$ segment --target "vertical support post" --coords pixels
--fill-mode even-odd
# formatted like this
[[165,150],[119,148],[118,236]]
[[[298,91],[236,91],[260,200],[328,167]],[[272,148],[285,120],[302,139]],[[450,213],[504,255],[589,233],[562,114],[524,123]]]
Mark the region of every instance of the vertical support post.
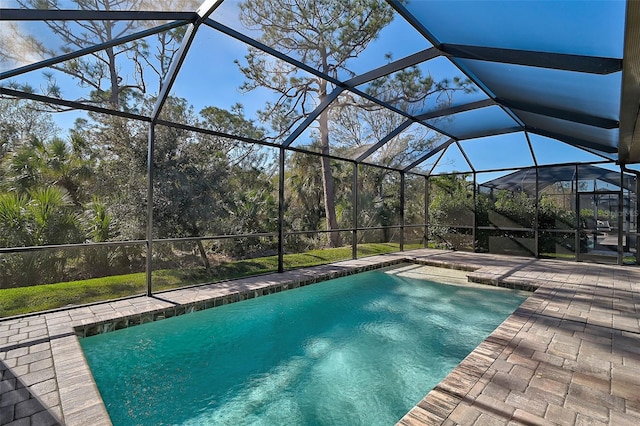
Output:
[[[576,163],[575,168],[575,193],[574,191],[575,201],[576,218],[575,227],[576,227],[575,234],[575,249],[574,247],[576,261],[580,261],[580,232],[581,223],[580,204],[579,178],[578,171],[578,166]],[[572,189],[573,187],[573,180],[572,182]]]
[[429,228],[428,230],[429,222],[429,177],[425,175],[424,206],[424,247],[428,249],[428,236]]
[[623,188],[623,197],[624,219],[625,226],[624,231],[624,235],[625,235],[623,243],[624,251],[626,252],[630,252],[631,234],[631,189]]
[[535,207],[534,230],[535,254],[536,259],[540,257],[539,232],[539,188],[539,170],[537,166],[535,168],[536,181],[535,186]]
[[285,196],[284,192],[285,188],[285,149],[281,146],[279,154],[279,185],[278,189],[279,193],[278,214],[278,272],[282,273],[284,269],[284,212]]
[[359,215],[358,206],[358,164],[355,162],[353,162],[352,202],[353,206],[352,243],[352,259],[357,259],[358,227],[358,213]]
[[625,252],[631,253],[631,229],[632,231],[631,222],[631,215],[632,209],[631,200],[632,192],[630,188],[623,190],[623,201],[624,211],[625,227],[623,247]]
[[[637,265],[640,265],[640,225],[639,221],[640,217],[640,198],[639,194],[640,186],[640,173],[635,173],[636,178],[635,191],[636,202],[634,214],[635,236],[636,262]],[[630,209],[631,207],[631,199],[630,201]]]
[[621,164],[620,169],[620,189],[618,195],[618,250],[617,261],[618,265],[623,265],[624,261],[624,250],[623,239],[625,222],[624,207],[623,199],[624,189],[624,164]]
[[[636,175],[635,190],[636,202],[634,214],[635,236],[636,262],[637,265],[640,265],[640,226],[639,222],[640,216],[639,217],[640,209],[640,198],[639,194],[640,186],[640,173],[635,172],[635,177]],[[631,210],[631,198],[629,204]]]
[[152,276],[153,264],[152,260],[153,252],[152,248],[153,236],[153,183],[154,167],[155,129],[155,123],[151,122],[149,126],[148,139],[147,177],[147,217],[146,244],[147,248],[146,259],[146,296],[152,296]]
[[534,232],[534,243],[535,247],[534,254],[536,258],[540,258],[539,233],[539,170],[538,163],[533,146],[530,139],[528,132],[524,132],[533,162],[534,163],[536,180],[535,185],[535,214],[533,226]]
[[477,179],[477,175],[476,171],[473,171],[473,220],[472,227],[473,225],[472,232],[472,251],[477,253],[477,194],[478,190]]
[[404,251],[405,227],[405,179],[405,172],[400,170],[400,238],[399,247],[401,252]]

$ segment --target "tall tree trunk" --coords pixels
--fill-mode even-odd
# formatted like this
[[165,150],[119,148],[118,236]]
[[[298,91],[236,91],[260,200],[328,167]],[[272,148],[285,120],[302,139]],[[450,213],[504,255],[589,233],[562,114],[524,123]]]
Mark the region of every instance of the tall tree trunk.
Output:
[[109,60],[110,88],[109,100],[110,106],[115,108],[119,107],[119,89],[120,91],[118,75],[116,65],[116,61],[115,54],[112,47],[105,50]]
[[[120,84],[116,62],[116,55],[113,47],[109,47],[105,50],[108,60],[109,76],[110,88],[111,92],[109,95],[109,100],[110,106],[117,108],[119,105],[119,93],[120,89],[119,84]],[[105,23],[105,41],[113,40],[113,36],[112,32],[114,24],[113,20]],[[110,9],[109,4],[108,4],[106,9]]]
[[203,265],[207,271],[210,269],[210,265],[206,252],[202,243],[201,240],[197,240],[197,244],[198,250],[203,262]]
[[[326,221],[328,231],[338,229],[338,225],[335,207],[335,190],[334,181],[331,170],[330,159],[323,156],[321,159],[322,179]],[[326,109],[320,115],[318,120],[319,124],[320,142],[322,154],[328,155],[330,153],[329,148],[329,140],[328,117]],[[339,232],[330,232],[328,241],[331,247],[341,247],[341,238]]]
[[[202,243],[202,240],[196,240],[196,245],[203,264],[206,270],[210,270],[210,263],[208,259],[206,251]],[[196,236],[201,235],[197,225],[191,223],[190,228],[190,235]]]

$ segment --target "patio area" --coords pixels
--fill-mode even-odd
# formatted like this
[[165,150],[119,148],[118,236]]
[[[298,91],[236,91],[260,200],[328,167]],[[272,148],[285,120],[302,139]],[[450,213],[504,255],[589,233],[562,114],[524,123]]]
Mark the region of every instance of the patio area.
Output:
[[536,292],[398,423],[404,425],[427,424],[579,424],[634,425],[640,421],[640,272],[637,268],[425,249],[349,261],[209,285],[188,288],[157,294],[153,297],[138,297],[0,321],[0,363],[2,374],[0,386],[0,423],[12,425],[79,424],[106,425],[111,424],[79,345],[78,336],[91,335],[277,292],[406,260],[428,265],[468,270],[468,281],[517,288],[537,288]]

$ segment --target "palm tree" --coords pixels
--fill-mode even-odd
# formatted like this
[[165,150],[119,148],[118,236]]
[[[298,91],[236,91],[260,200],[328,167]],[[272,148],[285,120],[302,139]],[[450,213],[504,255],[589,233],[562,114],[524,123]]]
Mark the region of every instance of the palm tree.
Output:
[[[71,198],[65,189],[57,186],[48,186],[33,189],[24,194],[13,192],[0,194],[0,245],[4,247],[24,247],[83,242],[83,236],[78,215],[75,211]],[[13,254],[2,257],[1,288],[31,285],[60,281],[63,277],[68,256],[62,250],[47,250]]]
[[33,136],[29,141],[10,153],[4,162],[9,190],[14,190],[20,193],[25,193],[34,188],[45,185],[58,185],[65,189],[76,206],[81,206],[81,186],[92,178],[92,160],[83,158],[79,153],[72,150],[67,142],[59,138],[54,138],[49,141],[45,142]]

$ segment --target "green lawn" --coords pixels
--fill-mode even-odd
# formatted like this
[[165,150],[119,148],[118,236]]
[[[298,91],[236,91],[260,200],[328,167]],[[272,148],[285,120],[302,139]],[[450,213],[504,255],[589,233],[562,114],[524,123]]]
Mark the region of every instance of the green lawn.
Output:
[[[130,274],[27,287],[4,289],[0,290],[0,318],[16,315],[118,298],[146,293],[146,273]],[[191,269],[171,269],[154,271],[152,277],[154,292],[195,284],[213,282],[277,271],[277,255],[259,258],[226,262],[214,266],[207,271],[203,268]],[[284,259],[285,270],[334,262],[351,258],[351,246],[339,248],[316,250],[298,254],[285,254]],[[362,257],[399,251],[398,244],[382,243],[380,244],[359,244],[358,249],[358,256]],[[420,245],[405,245],[406,249],[422,248]]]

